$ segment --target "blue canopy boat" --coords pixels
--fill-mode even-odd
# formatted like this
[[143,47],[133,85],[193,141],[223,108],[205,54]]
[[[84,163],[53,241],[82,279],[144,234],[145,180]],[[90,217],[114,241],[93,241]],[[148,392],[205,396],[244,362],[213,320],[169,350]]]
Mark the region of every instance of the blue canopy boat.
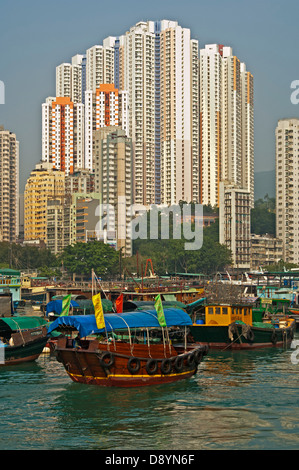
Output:
[[64,366],[71,379],[76,382],[106,386],[132,387],[171,382],[190,377],[195,373],[203,357],[207,352],[207,346],[187,344],[188,327],[192,325],[190,317],[185,311],[177,308],[164,309],[164,315],[167,327],[161,327],[155,310],[138,311],[128,312],[121,314],[104,314],[105,328],[99,329],[94,315],[58,317],[48,328],[49,335],[55,331],[70,332],[75,330],[78,334],[76,339],[64,335],[58,338],[56,348],[56,357]]

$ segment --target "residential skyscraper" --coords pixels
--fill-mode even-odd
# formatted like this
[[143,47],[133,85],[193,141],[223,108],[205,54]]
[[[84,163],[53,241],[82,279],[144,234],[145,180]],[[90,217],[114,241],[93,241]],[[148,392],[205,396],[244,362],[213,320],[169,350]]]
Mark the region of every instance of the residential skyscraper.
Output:
[[96,89],[95,99],[96,101],[96,116],[95,129],[97,130],[103,127],[116,125],[117,127],[119,122],[118,115],[119,106],[118,99],[118,91],[113,84],[100,84],[99,88]]
[[189,201],[198,199],[199,186],[198,159],[199,146],[198,135],[199,126],[198,117],[199,98],[198,93],[198,42],[190,38],[190,29],[180,27],[176,21],[164,20],[160,22],[139,22],[124,35],[118,38],[116,44],[117,55],[119,62],[114,69],[119,71],[119,76],[114,79],[128,94],[128,135],[132,138],[134,161],[134,198],[136,203],[147,205],[153,203],[176,203],[181,199]]
[[114,84],[114,49],[115,37],[109,37],[103,40],[103,45],[96,45],[90,48],[86,52],[86,90],[91,90],[94,94],[101,84]]
[[227,182],[221,181],[219,185],[220,196],[219,215],[219,242],[226,245],[232,251],[232,259],[234,268],[241,269],[250,269],[251,252],[250,215],[250,192],[235,185]]
[[253,76],[246,71],[246,67],[233,53],[232,48],[214,44],[200,50],[200,149],[201,203],[219,206],[219,187],[220,181],[227,181],[251,192],[251,206],[253,206],[254,195],[253,166],[254,155],[253,140]]
[[0,126],[0,191],[1,195],[0,202],[0,241],[15,242],[19,231],[19,142],[18,142],[15,134],[8,130],[4,130],[4,126]]
[[299,119],[294,118],[284,119],[279,120],[275,131],[276,139],[276,237],[283,241],[283,261],[291,263],[299,263],[299,195],[298,191],[299,183]]
[[86,84],[86,59],[85,55],[79,54],[73,56],[71,63],[63,63],[56,67],[56,97],[69,97],[73,103],[81,103],[84,95]]
[[24,237],[25,241],[32,240],[38,240],[47,242],[47,203],[49,198],[63,197],[65,193],[65,173],[59,170],[55,170],[50,162],[43,162],[36,165],[35,169],[31,173],[26,183],[24,195]]
[[[70,63],[66,62],[56,68],[56,97],[69,98],[73,104],[74,138],[73,149],[73,166],[93,170],[93,133],[103,126],[119,125],[132,140],[133,150],[133,195],[135,203],[144,205],[157,204],[175,204],[181,200],[219,206],[219,185],[222,180],[250,191],[251,208],[254,200],[254,179],[253,76],[233,53],[232,48],[217,44],[207,45],[199,52],[197,40],[192,38],[190,29],[181,27],[177,21],[162,20],[158,21],[140,21],[123,34],[105,38],[102,43],[91,47],[83,54],[74,55]],[[75,114],[75,106],[82,104],[82,108]],[[44,146],[52,145],[45,140]]]
[[81,103],[73,103],[69,97],[49,97],[42,105],[42,160],[48,162],[52,163],[54,168],[64,171],[67,175],[71,173],[76,169],[85,167],[85,155],[84,140],[85,136],[84,125],[84,105]]
[[116,249],[124,249],[123,254],[130,257],[132,253],[132,242],[129,230],[131,219],[131,206],[133,202],[133,196],[132,189],[133,185],[132,156],[132,142],[130,138],[126,137],[125,131],[116,126],[111,126],[102,128],[94,132],[94,157],[95,179],[95,190],[102,195],[103,210],[107,215],[107,233],[115,232]]
[[161,127],[160,142],[161,156],[161,203],[174,204],[182,200],[189,202],[198,201],[199,193],[199,93],[198,66],[198,42],[191,39],[190,29],[181,27],[175,22],[163,20],[161,24],[160,43],[160,111]]

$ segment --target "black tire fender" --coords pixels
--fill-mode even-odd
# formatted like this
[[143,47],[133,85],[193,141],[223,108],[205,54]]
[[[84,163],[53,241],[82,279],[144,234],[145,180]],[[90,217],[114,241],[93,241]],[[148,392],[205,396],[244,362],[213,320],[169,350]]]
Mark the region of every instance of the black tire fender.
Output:
[[201,360],[202,362],[203,355],[203,351],[200,349],[196,349],[193,354],[194,354],[194,356],[196,364],[200,364]]
[[196,363],[195,356],[194,352],[190,353],[189,353],[187,357],[187,365],[190,367],[195,365]]
[[174,368],[176,371],[177,372],[181,372],[183,368],[184,364],[184,357],[182,356],[177,356],[174,361]]
[[157,360],[156,360],[152,358],[148,360],[146,364],[146,370],[148,374],[149,375],[153,375],[157,372],[158,368],[158,365]]
[[105,351],[100,357],[100,362],[102,366],[103,367],[107,368],[111,367],[114,363],[115,358],[113,354],[109,351]]
[[170,359],[166,358],[167,359],[162,360],[161,366],[161,370],[162,374],[166,375],[170,373],[172,368],[172,364]]
[[128,370],[131,374],[135,374],[139,372],[140,368],[140,360],[136,357],[133,356],[129,358],[127,365]]

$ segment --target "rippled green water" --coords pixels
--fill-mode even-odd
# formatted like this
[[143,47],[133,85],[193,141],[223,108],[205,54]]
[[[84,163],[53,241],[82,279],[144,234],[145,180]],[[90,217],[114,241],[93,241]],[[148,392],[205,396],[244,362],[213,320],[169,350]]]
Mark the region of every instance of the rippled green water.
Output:
[[[197,374],[191,379],[174,384],[136,389],[103,389],[99,387],[75,384],[67,376],[62,365],[49,355],[43,355],[34,363],[0,369],[0,396],[1,410],[0,433],[0,450],[92,449],[111,450],[170,450],[299,449],[298,364],[291,363],[291,355],[294,350],[272,349],[249,352],[222,352],[210,351],[200,366]],[[299,339],[297,332],[295,339]]]

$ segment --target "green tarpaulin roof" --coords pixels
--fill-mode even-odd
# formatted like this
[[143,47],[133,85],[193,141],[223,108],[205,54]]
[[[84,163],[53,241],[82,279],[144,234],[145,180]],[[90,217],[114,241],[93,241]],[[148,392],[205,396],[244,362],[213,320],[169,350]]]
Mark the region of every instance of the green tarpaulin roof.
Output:
[[35,316],[18,316],[14,317],[10,317],[0,318],[0,330],[7,330],[7,327],[15,331],[20,329],[22,330],[36,328],[47,324],[47,322],[44,318]]

